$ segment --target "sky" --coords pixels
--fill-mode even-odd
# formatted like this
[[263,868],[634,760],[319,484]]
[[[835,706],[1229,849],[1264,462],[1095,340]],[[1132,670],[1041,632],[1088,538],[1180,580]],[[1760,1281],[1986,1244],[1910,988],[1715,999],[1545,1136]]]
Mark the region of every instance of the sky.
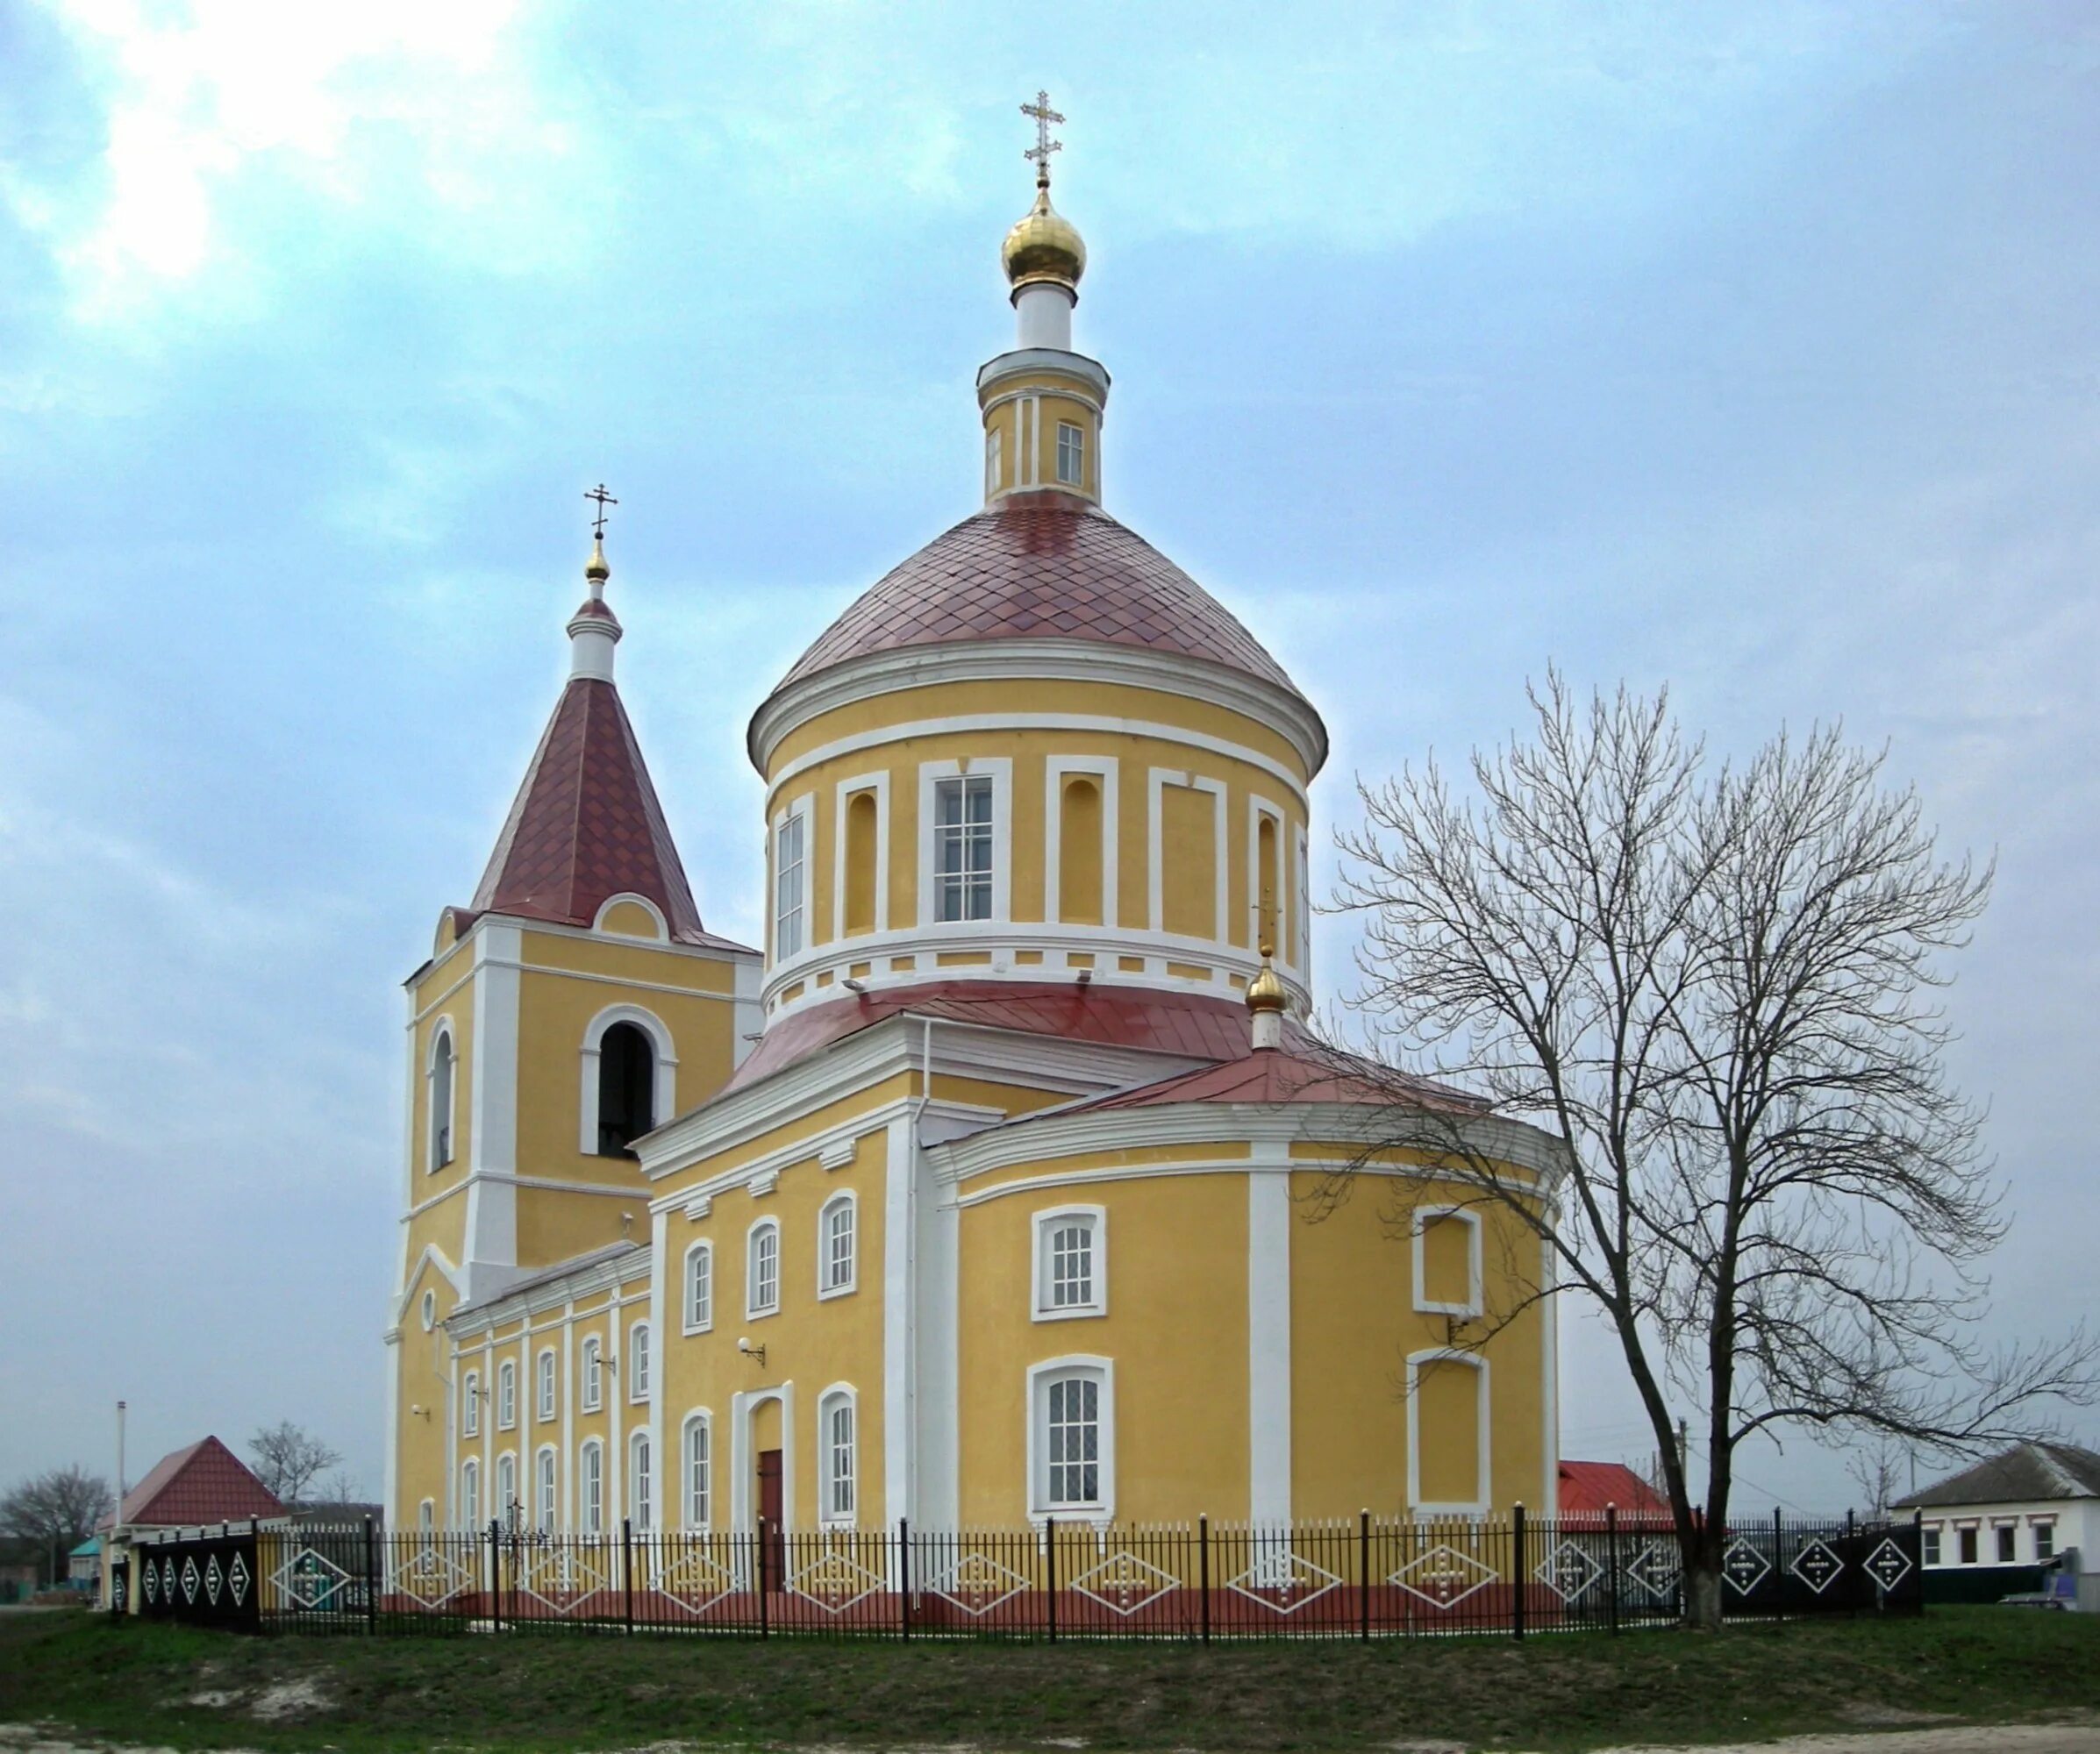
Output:
[[[976,504],[975,367],[1011,340],[996,246],[1031,196],[1019,103],[1044,86],[1067,117],[1056,194],[1091,253],[1075,341],[1111,371],[1105,503],[1236,610],[1324,710],[1334,737],[1315,841],[1355,819],[1352,782],[1507,736],[1549,661],[1580,685],[1661,687],[1718,754],[1832,718],[1918,789],[1946,849],[1996,855],[1997,889],[1951,995],[1955,1080],[1983,1100],[2011,1214],[1989,1333],[2013,1338],[2093,1315],[2100,1194],[2086,1105],[2097,1075],[2100,594],[2100,18],[2082,4],[1141,6],[582,4],[0,0],[0,1481],[73,1459],[113,1472],[113,1403],[130,1401],[132,1472],[175,1444],[289,1417],[332,1440],[368,1492],[381,1484],[382,1329],[396,1264],[403,980],[426,952],[439,908],[468,901],[561,681],[588,532],[582,488],[608,481],[623,689],[710,927],[754,940],[761,841],[742,726],[773,681],[861,588]],[[1642,1458],[1650,1442],[1597,1335],[1564,1327],[1563,1452]],[[1839,1508],[1852,1492],[1838,1459],[1794,1438],[1743,1459],[1739,1502]],[[1351,990],[1349,920],[1315,931],[1323,1001]]]

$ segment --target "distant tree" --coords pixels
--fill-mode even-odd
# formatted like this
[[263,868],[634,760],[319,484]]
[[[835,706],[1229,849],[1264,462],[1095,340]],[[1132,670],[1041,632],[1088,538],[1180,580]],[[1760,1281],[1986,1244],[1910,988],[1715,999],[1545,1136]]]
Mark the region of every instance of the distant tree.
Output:
[[[1527,738],[1471,759],[1472,800],[1458,799],[1435,763],[1380,787],[1359,786],[1368,824],[1344,836],[1343,907],[1363,915],[1367,1026],[1389,1061],[1469,1087],[1493,1113],[1538,1124],[1562,1142],[1552,1192],[1482,1150],[1467,1116],[1424,1108],[1396,1075],[1390,1101],[1368,1103],[1368,1141],[1332,1197],[1344,1197],[1354,1170],[1397,1148],[1417,1153],[1482,1206],[1545,1242],[1550,1273],[1510,1260],[1511,1295],[1472,1344],[1546,1296],[1583,1297],[1608,1321],[1651,1426],[1676,1526],[1689,1623],[1718,1626],[1735,1451],[1746,1438],[1788,1424],[1951,1450],[2035,1435],[2040,1402],[2092,1397],[2094,1346],[2083,1333],[1989,1351],[1972,1338],[1986,1287],[1980,1264],[2003,1235],[1998,1189],[1979,1145],[1980,1112],[1947,1086],[1942,1059],[1948,1032],[1932,996],[1985,903],[1990,873],[1939,859],[1914,794],[1883,788],[1881,757],[1846,747],[1834,729],[1773,739],[1742,765],[1710,767],[1658,696],[1576,699],[1550,672]],[[1411,1229],[1409,1182],[1384,1178],[1396,1233]],[[1698,1486],[1675,1439],[1678,1405],[1690,1412]]]
[[361,1478],[345,1467],[337,1467],[319,1487],[316,1494],[317,1502],[333,1505],[354,1504],[365,1501],[364,1483]]
[[339,1451],[289,1421],[259,1430],[249,1441],[254,1471],[265,1487],[288,1507],[295,1508],[305,1502],[318,1477],[343,1461]]
[[1904,1487],[1906,1449],[1885,1435],[1877,1435],[1869,1442],[1861,1443],[1849,1452],[1846,1465],[1847,1476],[1859,1489],[1863,1505],[1873,1516],[1883,1516],[1898,1499]]
[[53,1583],[63,1574],[65,1555],[95,1531],[95,1525],[113,1508],[113,1496],[107,1479],[74,1465],[38,1474],[0,1495],[0,1532],[37,1544],[39,1551],[47,1557]]

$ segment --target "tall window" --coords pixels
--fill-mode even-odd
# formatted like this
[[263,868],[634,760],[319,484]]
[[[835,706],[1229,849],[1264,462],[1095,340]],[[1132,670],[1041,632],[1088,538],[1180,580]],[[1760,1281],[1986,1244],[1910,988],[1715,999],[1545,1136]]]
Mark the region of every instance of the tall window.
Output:
[[552,1533],[557,1526],[558,1510],[556,1497],[556,1465],[554,1451],[550,1447],[543,1447],[538,1453],[536,1466],[536,1491],[535,1522],[540,1532]]
[[805,895],[805,816],[793,809],[782,818],[775,831],[775,863],[776,896],[775,951],[776,961],[784,960],[801,952],[804,940]]
[[463,1376],[461,1391],[461,1435],[468,1437],[478,1436],[480,1429],[480,1376],[478,1371],[469,1371]]
[[582,1344],[581,1369],[582,1374],[582,1408],[586,1411],[597,1411],[602,1404],[603,1383],[601,1341],[598,1337],[593,1336],[584,1339]]
[[686,1521],[688,1528],[706,1529],[711,1522],[710,1472],[711,1427],[705,1414],[696,1414],[689,1420],[685,1428]]
[[1003,439],[1001,431],[995,428],[988,433],[986,443],[986,460],[985,491],[988,497],[996,493],[1001,486]]
[[1075,1372],[1050,1376],[1042,1383],[1041,1442],[1046,1467],[1044,1508],[1054,1509],[1098,1508],[1104,1502],[1103,1472],[1102,1380],[1096,1373]]
[[496,1402],[497,1425],[499,1430],[514,1430],[517,1416],[516,1398],[517,1379],[515,1361],[506,1360],[498,1365]]
[[639,1024],[621,1021],[606,1029],[599,1045],[598,1155],[632,1156],[632,1143],[655,1125],[654,1107],[655,1055],[654,1044]]
[[601,1534],[604,1525],[604,1454],[602,1443],[595,1439],[586,1442],[580,1453],[580,1510],[584,1533]]
[[1059,423],[1057,433],[1057,480],[1063,484],[1076,486],[1082,484],[1083,477],[1084,433],[1082,427],[1069,423]]
[[712,1244],[703,1241],[690,1245],[685,1258],[684,1297],[684,1326],[688,1331],[700,1331],[711,1328]]
[[451,1163],[454,1153],[453,1113],[454,1109],[454,1053],[450,1028],[440,1028],[432,1048],[429,1080],[429,1137],[427,1167],[433,1172]]
[[2040,1522],[2033,1524],[2034,1558],[2037,1563],[2045,1563],[2054,1558],[2055,1551],[2054,1522]]
[[1927,1525],[1921,1530],[1922,1562],[1928,1566],[1938,1566],[1941,1562],[1941,1530],[1936,1526]]
[[1996,1528],[1996,1560],[2000,1565],[2009,1565],[2015,1562],[2017,1556],[2016,1538],[2018,1530],[2014,1525],[2005,1524]]
[[631,1329],[628,1352],[630,1399],[635,1401],[646,1401],[650,1390],[650,1332],[646,1323],[638,1323]]
[[469,1459],[462,1463],[461,1477],[461,1526],[469,1529],[478,1529],[481,1521],[480,1469],[478,1460]]
[[1975,1526],[1962,1527],[1958,1531],[1959,1563],[1965,1565],[1978,1564],[1978,1530]]
[[829,1200],[821,1211],[819,1225],[819,1295],[837,1294],[855,1288],[855,1203],[851,1194],[840,1194]]
[[647,1432],[637,1431],[630,1443],[630,1488],[629,1505],[632,1521],[635,1528],[644,1530],[653,1527],[653,1488],[651,1446]]
[[1104,1314],[1105,1307],[1104,1212],[1099,1208],[1053,1209],[1035,1216],[1036,1256],[1034,1269],[1035,1316],[1039,1320]]
[[755,1316],[775,1313],[779,1308],[779,1230],[776,1222],[768,1219],[754,1225],[749,1234],[747,1268],[747,1315]]
[[557,1367],[554,1351],[549,1349],[541,1351],[537,1358],[537,1416],[541,1422],[551,1422],[557,1416]]
[[496,1474],[497,1487],[496,1500],[491,1508],[508,1530],[518,1525],[519,1508],[516,1458],[511,1453],[506,1452],[498,1458]]
[[854,1401],[850,1394],[839,1390],[825,1396],[819,1408],[820,1475],[822,1515],[826,1521],[852,1522],[855,1513],[855,1451]]
[[935,859],[936,918],[942,922],[988,919],[992,916],[993,800],[992,779],[986,774],[939,779],[935,785]]

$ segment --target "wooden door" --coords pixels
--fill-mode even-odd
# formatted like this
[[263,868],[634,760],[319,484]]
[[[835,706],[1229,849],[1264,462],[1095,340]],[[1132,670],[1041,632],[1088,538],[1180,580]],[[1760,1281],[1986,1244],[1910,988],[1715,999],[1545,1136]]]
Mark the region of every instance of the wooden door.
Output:
[[784,1576],[783,1489],[782,1453],[778,1448],[759,1451],[757,1458],[758,1508],[761,1537],[760,1563],[762,1589],[779,1590]]

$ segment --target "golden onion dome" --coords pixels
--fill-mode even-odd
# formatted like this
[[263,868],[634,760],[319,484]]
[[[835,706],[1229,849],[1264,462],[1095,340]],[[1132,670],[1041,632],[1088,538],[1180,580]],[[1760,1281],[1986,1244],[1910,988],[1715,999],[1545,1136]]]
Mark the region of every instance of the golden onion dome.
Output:
[[1047,182],[1039,181],[1034,207],[1009,232],[1002,249],[1002,263],[1011,285],[1017,290],[1028,284],[1046,282],[1061,285],[1075,292],[1086,267],[1086,248],[1076,228],[1051,207]]
[[1265,944],[1261,947],[1263,959],[1261,968],[1249,983],[1246,994],[1246,1007],[1251,1013],[1274,1012],[1282,1014],[1287,1008],[1287,994],[1282,982],[1271,964],[1271,949]]
[[601,581],[607,580],[610,575],[610,569],[602,545],[602,538],[594,541],[593,551],[586,565],[585,574],[587,580]]

